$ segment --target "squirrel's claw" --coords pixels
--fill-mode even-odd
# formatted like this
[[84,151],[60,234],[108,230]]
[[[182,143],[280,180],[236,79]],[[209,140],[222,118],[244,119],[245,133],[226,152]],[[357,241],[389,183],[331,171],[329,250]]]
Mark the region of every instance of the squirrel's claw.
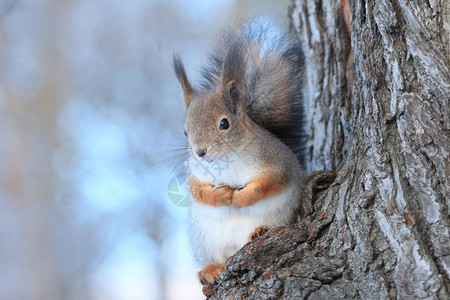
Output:
[[249,241],[252,241],[261,236],[270,230],[271,229],[267,226],[263,225],[256,228],[249,236]]
[[242,190],[247,186],[245,185],[241,186],[237,188],[238,191]]
[[212,186],[212,190],[221,189],[219,188],[227,187],[227,185],[221,184],[217,185],[210,185]]
[[225,270],[225,264],[211,264],[202,269],[198,274],[198,276],[200,281],[203,285],[207,283],[213,283],[219,278],[220,274],[224,272]]

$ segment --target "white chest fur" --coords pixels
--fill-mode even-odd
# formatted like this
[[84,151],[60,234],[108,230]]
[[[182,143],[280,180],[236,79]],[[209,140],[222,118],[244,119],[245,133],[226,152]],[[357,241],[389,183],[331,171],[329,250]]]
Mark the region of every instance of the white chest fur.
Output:
[[262,200],[251,206],[238,209],[231,206],[221,207],[214,207],[197,203],[190,207],[190,227],[191,241],[197,255],[197,260],[203,265],[214,263],[224,263],[227,257],[231,256],[247,242],[249,234],[255,230],[258,226],[278,226],[290,223],[293,213],[295,204],[294,199],[294,195],[296,192],[294,187],[288,187],[280,194]]
[[[262,200],[251,206],[238,209],[232,206],[214,207],[195,202],[190,208],[189,228],[190,238],[198,262],[203,265],[214,263],[224,263],[227,257],[232,255],[248,241],[248,237],[258,226],[278,226],[290,223],[294,215],[299,189],[297,185],[291,183],[280,193]],[[250,179],[261,172],[257,165],[242,161],[237,157],[230,156],[227,160],[223,159],[209,163],[191,159],[190,166],[192,174],[201,181],[208,182],[214,184],[224,184],[234,188],[246,185]]]
[[246,185],[250,179],[260,173],[260,169],[259,166],[243,160],[236,154],[232,153],[218,158],[211,162],[208,162],[204,160],[199,160],[192,158],[190,159],[189,163],[192,174],[201,181],[217,185],[224,184],[233,188],[237,188]]
[[[199,263],[203,265],[214,263],[224,263],[227,257],[231,256],[247,242],[249,234],[260,226],[277,226],[291,223],[297,201],[298,189],[296,185],[290,184],[280,193],[262,200],[251,206],[238,209],[232,206],[216,207],[201,204],[196,202],[190,207],[189,230],[191,236],[190,239]],[[235,188],[246,185],[250,179],[258,174],[256,166],[246,164],[237,159],[230,161],[222,161],[216,164],[204,164],[191,162],[191,171],[199,180],[216,184],[224,184]]]

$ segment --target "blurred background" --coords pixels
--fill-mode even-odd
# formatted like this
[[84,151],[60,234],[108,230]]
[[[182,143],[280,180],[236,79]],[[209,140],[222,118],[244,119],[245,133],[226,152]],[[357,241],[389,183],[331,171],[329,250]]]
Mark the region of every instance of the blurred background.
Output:
[[183,135],[184,109],[181,100],[181,92],[171,67],[172,54],[178,51],[183,57],[189,75],[195,82],[203,58],[223,27],[238,18],[260,16],[270,18],[281,27],[288,27],[287,15],[289,0],[254,1],[160,0],[0,0],[0,299],[204,299],[195,274],[198,270],[189,251],[185,229],[188,202],[183,195],[178,176],[183,168],[185,140]]

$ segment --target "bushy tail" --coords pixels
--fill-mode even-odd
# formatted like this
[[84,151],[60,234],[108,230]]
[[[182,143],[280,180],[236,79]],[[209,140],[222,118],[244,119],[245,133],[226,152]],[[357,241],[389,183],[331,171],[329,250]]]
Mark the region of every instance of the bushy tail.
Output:
[[215,89],[221,80],[223,69],[231,70],[233,74],[238,74],[244,78],[244,103],[247,114],[258,124],[275,135],[295,153],[300,163],[304,164],[304,139],[303,93],[303,87],[304,57],[301,44],[299,40],[280,31],[267,22],[254,21],[236,30],[229,30],[224,36],[220,45],[210,56],[209,63],[203,67],[202,73],[203,77],[202,89],[207,90]]

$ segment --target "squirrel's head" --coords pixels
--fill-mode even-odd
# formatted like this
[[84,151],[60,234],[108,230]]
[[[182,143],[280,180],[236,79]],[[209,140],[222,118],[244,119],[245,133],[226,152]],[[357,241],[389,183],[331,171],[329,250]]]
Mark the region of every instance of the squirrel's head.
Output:
[[187,136],[191,153],[196,160],[205,160],[209,162],[219,159],[226,159],[228,155],[240,150],[248,141],[250,120],[245,111],[243,103],[244,97],[243,78],[244,74],[237,74],[235,70],[243,70],[242,65],[238,68],[223,69],[215,89],[202,93],[198,93],[191,85],[187,77],[181,60],[175,56],[174,59],[174,69],[183,91],[183,100],[187,109],[187,113],[185,127],[185,135]]

